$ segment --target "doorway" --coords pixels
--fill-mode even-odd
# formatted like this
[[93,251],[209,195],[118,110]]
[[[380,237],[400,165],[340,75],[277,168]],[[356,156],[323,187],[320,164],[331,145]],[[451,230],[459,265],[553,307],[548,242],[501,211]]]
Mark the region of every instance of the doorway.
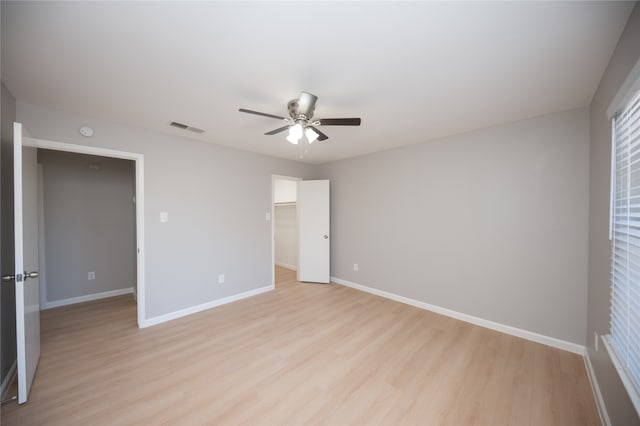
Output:
[[298,183],[302,178],[277,175],[272,175],[272,245],[273,285],[276,286],[276,270],[282,272],[283,270],[292,271],[297,271],[298,265],[298,224],[297,191]]
[[122,295],[135,293],[136,273],[135,200],[135,163],[131,160],[43,149],[38,149],[38,206],[40,297],[40,309],[43,310]]
[[[144,156],[140,154],[112,150],[87,146],[68,144],[33,138],[24,138],[24,145],[44,150],[67,153],[82,154],[102,158],[106,161],[116,159],[131,160],[133,164],[135,202],[133,210],[135,227],[132,237],[135,241],[133,251],[134,256],[135,282],[127,283],[132,289],[136,298],[137,316],[137,323],[139,328],[146,327],[145,304],[145,265],[144,236]],[[87,168],[92,171],[99,171],[101,166],[97,160],[91,164],[87,164]],[[89,276],[90,272],[98,272],[88,268],[84,273],[87,281],[97,279],[97,274]],[[50,304],[42,307],[55,307]],[[75,300],[81,303],[82,298]]]
[[[15,361],[18,381],[18,403],[26,402],[40,354],[40,310],[38,260],[38,233],[37,148],[133,160],[135,166],[135,191],[138,199],[135,208],[135,239],[137,246],[132,247],[136,266],[136,285],[138,296],[136,306],[139,327],[145,327],[144,270],[144,214],[143,156],[139,154],[55,142],[27,137],[21,123],[14,122],[13,131],[13,170],[14,226],[14,244],[15,262],[11,271],[26,271],[22,273],[15,272],[3,275],[3,280],[16,282],[15,302],[11,305],[15,306],[15,339],[17,348],[9,362]],[[7,385],[13,381],[11,372],[3,378],[3,385]],[[25,286],[27,278],[36,285]],[[2,357],[6,360],[7,353],[3,349]]]

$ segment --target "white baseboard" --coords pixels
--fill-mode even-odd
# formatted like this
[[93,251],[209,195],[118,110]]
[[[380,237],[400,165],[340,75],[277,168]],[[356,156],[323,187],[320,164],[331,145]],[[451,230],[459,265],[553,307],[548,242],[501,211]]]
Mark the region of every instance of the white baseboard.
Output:
[[0,384],[0,400],[4,400],[7,392],[12,383],[15,378],[17,370],[16,369],[17,364],[15,359],[12,365],[7,374]]
[[276,288],[272,285],[262,287],[241,293],[201,304],[169,313],[144,320],[142,324],[139,325],[140,328],[144,328],[166,322],[216,307],[225,304],[233,302],[273,290]]
[[47,301],[41,306],[41,310],[45,310],[68,305],[80,303],[123,295],[133,293],[133,287],[129,287],[131,288],[126,288],[98,293],[76,297],[65,299],[53,301]]
[[416,300],[345,280],[335,277],[331,277],[332,282],[389,299],[460,320],[507,334],[522,338],[574,353],[584,356],[585,352],[585,347],[581,345],[522,329],[480,318]]
[[276,261],[275,264],[275,265],[292,270],[296,271],[298,266],[290,264]]
[[584,360],[587,372],[587,375],[589,379],[596,403],[596,405],[600,418],[602,424],[606,426],[611,426],[611,423],[599,386],[589,355],[587,350],[584,357]]

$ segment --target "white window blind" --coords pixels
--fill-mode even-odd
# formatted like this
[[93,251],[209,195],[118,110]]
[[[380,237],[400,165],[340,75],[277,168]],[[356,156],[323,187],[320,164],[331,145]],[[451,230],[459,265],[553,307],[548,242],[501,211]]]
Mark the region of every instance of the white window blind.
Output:
[[640,394],[640,94],[637,94],[625,108],[614,118],[613,133],[611,233],[612,243],[612,265],[611,332],[609,343],[622,369],[623,380],[633,399]]

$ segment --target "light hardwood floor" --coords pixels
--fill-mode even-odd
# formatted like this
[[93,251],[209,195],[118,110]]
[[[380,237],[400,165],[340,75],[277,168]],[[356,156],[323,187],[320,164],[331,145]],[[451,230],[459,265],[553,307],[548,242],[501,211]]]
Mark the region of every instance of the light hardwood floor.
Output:
[[18,407],[15,402],[2,407],[2,425],[111,425],[130,424],[153,425],[248,424],[273,425],[315,424],[456,425],[587,425],[600,424],[582,357],[337,285],[297,284],[294,272],[277,267],[277,290],[146,329],[136,329],[135,302],[128,296],[42,311],[42,355],[28,404]]

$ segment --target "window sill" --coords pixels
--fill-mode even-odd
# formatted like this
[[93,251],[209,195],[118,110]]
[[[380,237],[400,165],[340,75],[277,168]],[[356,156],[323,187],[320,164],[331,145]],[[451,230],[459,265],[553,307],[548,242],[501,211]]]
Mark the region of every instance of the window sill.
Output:
[[603,342],[612,361],[635,408],[640,417],[640,394],[626,370],[623,363],[618,356],[610,341],[610,335],[602,336]]

